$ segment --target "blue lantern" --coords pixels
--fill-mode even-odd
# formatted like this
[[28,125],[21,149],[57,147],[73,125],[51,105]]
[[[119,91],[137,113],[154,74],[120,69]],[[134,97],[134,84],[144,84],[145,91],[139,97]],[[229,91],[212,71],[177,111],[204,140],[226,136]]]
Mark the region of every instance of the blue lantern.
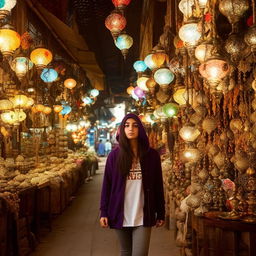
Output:
[[133,66],[137,73],[138,72],[144,72],[147,68],[147,66],[144,61],[139,60],[139,61],[134,62]]
[[50,83],[55,81],[58,78],[58,74],[54,69],[50,69],[47,68],[43,69],[43,70],[40,76],[43,81],[47,83]]
[[165,85],[167,85],[171,83],[174,79],[174,74],[167,68],[161,68],[157,70],[154,74],[154,79],[160,86]]
[[95,97],[97,97],[99,95],[99,91],[96,89],[92,89],[90,92],[90,96]]
[[82,97],[82,102],[83,100],[84,104],[88,105],[93,103],[93,100],[89,97],[84,97],[83,99]]
[[72,110],[72,108],[68,105],[64,105],[62,110],[61,110],[60,114],[64,116],[65,115],[69,114]]
[[120,50],[124,50],[128,49],[133,45],[133,41],[132,37],[126,34],[122,34],[118,36],[116,40],[115,44]]

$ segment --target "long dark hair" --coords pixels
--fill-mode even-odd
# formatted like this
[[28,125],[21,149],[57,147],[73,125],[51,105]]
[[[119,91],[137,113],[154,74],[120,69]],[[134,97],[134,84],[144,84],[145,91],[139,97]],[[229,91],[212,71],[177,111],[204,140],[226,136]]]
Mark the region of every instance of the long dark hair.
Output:
[[[122,123],[119,130],[119,139],[118,137],[119,143],[119,148],[120,148],[117,161],[117,167],[119,171],[120,171],[122,175],[127,176],[132,166],[132,161],[134,157],[134,155],[131,148],[129,140],[126,136],[125,132],[124,131],[124,122],[122,122]],[[140,160],[143,158],[146,153],[148,149],[148,145],[143,140],[140,136],[140,129],[139,127],[138,146],[138,156]]]

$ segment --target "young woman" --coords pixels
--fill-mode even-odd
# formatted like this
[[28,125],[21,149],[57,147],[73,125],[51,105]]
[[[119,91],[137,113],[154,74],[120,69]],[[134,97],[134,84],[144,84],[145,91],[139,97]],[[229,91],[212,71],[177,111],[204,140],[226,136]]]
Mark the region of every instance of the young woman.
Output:
[[149,244],[152,225],[153,226],[159,227],[164,225],[165,212],[161,163],[159,155],[155,150],[149,147],[149,142],[144,128],[138,116],[134,114],[127,114],[122,121],[117,138],[119,142],[119,146],[112,150],[108,157],[106,164],[101,197],[101,207],[100,205],[101,214],[100,223],[103,228],[109,227],[115,229],[120,243],[121,251],[121,256],[144,256],[148,255]]

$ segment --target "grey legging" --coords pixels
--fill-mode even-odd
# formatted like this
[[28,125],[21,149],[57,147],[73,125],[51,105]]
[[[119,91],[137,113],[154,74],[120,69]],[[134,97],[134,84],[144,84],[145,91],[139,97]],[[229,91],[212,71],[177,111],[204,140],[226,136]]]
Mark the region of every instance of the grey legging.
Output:
[[121,229],[116,229],[116,231],[120,244],[121,250],[121,256],[147,256],[148,254],[149,246],[151,231],[151,227],[146,227],[141,226],[137,227],[125,227]]

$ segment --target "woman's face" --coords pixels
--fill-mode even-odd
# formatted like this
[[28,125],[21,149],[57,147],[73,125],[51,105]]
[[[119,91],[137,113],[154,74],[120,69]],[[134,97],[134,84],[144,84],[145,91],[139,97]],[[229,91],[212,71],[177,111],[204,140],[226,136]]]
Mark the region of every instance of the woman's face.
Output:
[[124,127],[124,131],[126,136],[129,140],[133,139],[137,139],[138,138],[139,130],[138,124],[135,119],[130,118],[126,120]]

